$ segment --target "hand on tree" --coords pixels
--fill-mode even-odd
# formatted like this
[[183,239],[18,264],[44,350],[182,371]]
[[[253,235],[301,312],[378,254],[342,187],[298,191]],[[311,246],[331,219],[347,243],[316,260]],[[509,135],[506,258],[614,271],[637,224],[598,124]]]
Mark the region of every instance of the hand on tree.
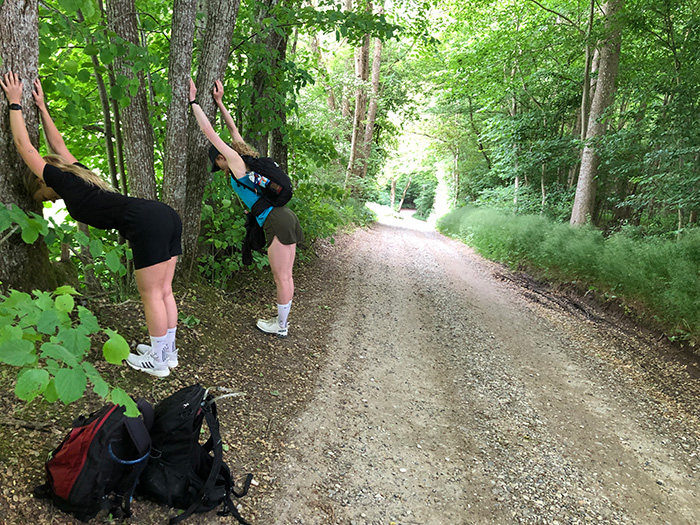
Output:
[[23,84],[18,75],[10,71],[4,75],[4,79],[0,79],[0,83],[10,104],[20,104],[22,96]]
[[190,77],[189,94],[189,100],[190,102],[195,100],[196,98],[197,89],[193,80]]
[[222,82],[220,80],[216,80],[215,83],[213,90],[212,95],[216,103],[219,104],[221,103],[223,97],[224,91]]
[[34,89],[32,93],[35,103],[39,109],[43,109],[45,106],[45,99],[43,90],[39,79],[37,78],[34,82]]

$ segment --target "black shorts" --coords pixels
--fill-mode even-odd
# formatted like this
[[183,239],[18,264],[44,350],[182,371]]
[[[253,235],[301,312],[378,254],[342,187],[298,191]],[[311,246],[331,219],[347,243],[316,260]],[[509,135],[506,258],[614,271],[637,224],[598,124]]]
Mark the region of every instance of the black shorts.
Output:
[[303,242],[304,236],[298,219],[294,212],[285,206],[280,207],[273,207],[265,220],[263,227],[268,248],[276,236],[283,245],[295,244]]
[[182,254],[181,240],[182,230],[181,220],[177,212],[167,205],[158,201],[146,200],[139,200],[129,204],[125,214],[126,227],[121,233],[131,244],[135,269],[140,269],[160,263]]

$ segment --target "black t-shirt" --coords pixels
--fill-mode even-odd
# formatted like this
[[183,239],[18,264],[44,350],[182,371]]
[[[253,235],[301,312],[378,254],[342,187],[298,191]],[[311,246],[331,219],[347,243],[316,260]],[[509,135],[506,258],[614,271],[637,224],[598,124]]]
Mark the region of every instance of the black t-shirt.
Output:
[[[128,207],[132,201],[141,200],[122,195],[118,193],[104,190],[99,187],[88,183],[79,177],[69,172],[65,172],[54,166],[47,163],[44,168],[43,177],[47,185],[54,189],[63,200],[69,213],[75,220],[100,229],[116,229],[122,232],[126,229],[125,214]],[[79,162],[74,164],[84,168]]]

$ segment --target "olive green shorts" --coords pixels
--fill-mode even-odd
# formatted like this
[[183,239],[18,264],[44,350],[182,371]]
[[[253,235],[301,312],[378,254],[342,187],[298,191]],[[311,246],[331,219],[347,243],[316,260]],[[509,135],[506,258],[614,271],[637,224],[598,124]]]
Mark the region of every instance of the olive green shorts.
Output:
[[295,244],[303,242],[304,236],[298,219],[292,210],[285,206],[273,208],[266,218],[263,227],[266,238],[266,244],[269,247],[276,236],[280,242],[285,245]]

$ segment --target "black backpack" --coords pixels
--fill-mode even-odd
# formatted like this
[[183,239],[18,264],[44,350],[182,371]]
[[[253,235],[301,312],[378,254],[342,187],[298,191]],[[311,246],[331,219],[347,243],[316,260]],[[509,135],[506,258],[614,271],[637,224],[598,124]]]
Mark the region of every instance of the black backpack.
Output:
[[105,508],[115,518],[131,516],[130,503],[136,484],[147,463],[152,448],[148,428],[153,416],[153,408],[145,401],[140,399],[137,403],[143,417],[127,417],[123,406],[109,404],[86,417],[81,415],[73,424],[73,428],[63,441],[50,455],[45,465],[47,482],[35,489],[35,496],[42,498],[49,498],[62,510],[72,514],[81,521],[89,521]]
[[[223,461],[223,452],[214,397],[200,385],[192,385],[176,392],[156,405],[151,435],[153,442],[152,453],[137,489],[137,493],[162,504],[186,510],[181,514],[170,519],[170,524],[177,524],[195,512],[207,512],[222,504],[223,508],[219,515],[232,514],[242,524],[246,524],[231,499],[231,495],[242,497],[247,494],[253,475],[248,474],[243,491],[235,492],[229,468]],[[207,422],[210,434],[208,441],[202,445],[199,441],[203,420]]]
[[[289,202],[293,194],[293,190],[290,178],[288,176],[274,160],[268,157],[254,157],[242,154],[242,158],[247,166],[254,172],[268,179],[268,183],[264,186],[256,184],[256,190],[252,190],[261,198],[254,205],[251,210],[256,217],[266,209],[272,206],[278,207],[283,206]],[[238,185],[248,188],[240,183],[236,180]]]

